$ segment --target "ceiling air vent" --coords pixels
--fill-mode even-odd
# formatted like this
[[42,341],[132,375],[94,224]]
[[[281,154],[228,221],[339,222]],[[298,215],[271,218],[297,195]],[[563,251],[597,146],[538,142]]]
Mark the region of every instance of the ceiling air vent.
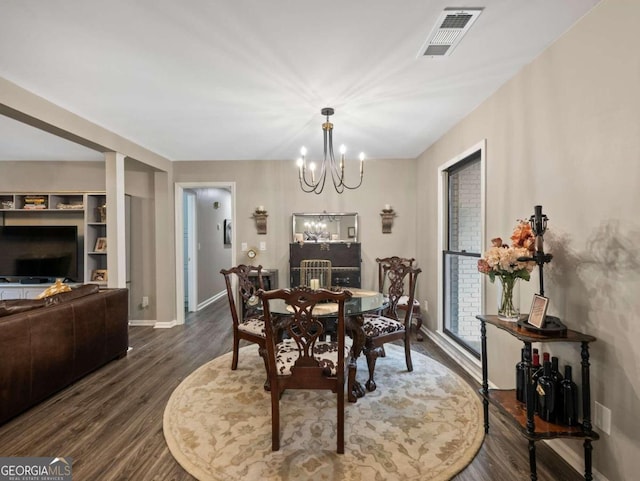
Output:
[[481,13],[483,8],[445,8],[438,18],[434,27],[426,42],[420,50],[420,55],[425,56],[445,56],[450,55],[453,50]]

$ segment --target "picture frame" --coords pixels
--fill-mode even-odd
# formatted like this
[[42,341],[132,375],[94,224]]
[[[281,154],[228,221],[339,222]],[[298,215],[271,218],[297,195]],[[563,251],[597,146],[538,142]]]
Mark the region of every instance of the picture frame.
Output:
[[102,253],[107,251],[107,238],[105,237],[98,237],[96,240],[94,248],[94,252],[98,252]]
[[91,281],[98,282],[106,282],[108,279],[108,273],[107,269],[96,269],[92,271],[91,277]]
[[527,323],[537,328],[542,328],[544,327],[547,308],[549,298],[536,294],[534,295]]
[[224,219],[224,228],[223,235],[224,245],[231,245],[232,241],[232,220],[230,219]]

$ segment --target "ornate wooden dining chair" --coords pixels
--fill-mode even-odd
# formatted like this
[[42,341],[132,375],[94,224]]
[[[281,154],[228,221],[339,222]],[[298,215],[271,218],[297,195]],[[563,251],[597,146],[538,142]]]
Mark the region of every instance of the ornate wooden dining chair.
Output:
[[[278,451],[280,447],[280,399],[283,392],[288,389],[302,389],[329,390],[337,394],[337,453],[344,454],[345,375],[349,391],[355,382],[355,363],[351,360],[350,349],[345,344],[345,324],[344,303],[352,296],[349,291],[333,292],[325,289],[313,290],[305,286],[289,289],[283,289],[258,293],[262,300],[265,320],[266,347],[271,397],[272,421],[272,451]],[[323,323],[314,310],[317,304],[325,301],[337,303],[337,341],[326,341]],[[273,299],[283,299],[291,311],[291,316],[281,317],[279,321],[270,314],[269,301]],[[281,328],[284,335],[279,334]]]
[[[387,267],[386,277],[389,282],[388,291],[388,303],[382,314],[364,314],[363,328],[365,336],[365,343],[363,351],[366,356],[369,374],[369,378],[365,384],[367,390],[372,391],[376,389],[376,384],[374,380],[374,373],[377,357],[384,357],[384,344],[396,340],[403,340],[404,344],[406,364],[409,372],[413,370],[410,345],[413,309],[400,310],[398,306],[400,299],[406,295],[410,306],[415,297],[416,279],[421,270],[401,261]],[[399,318],[399,312],[403,314],[403,318]]]
[[[264,319],[260,310],[260,300],[257,295],[257,291],[264,288],[261,265],[255,266],[241,264],[227,270],[223,269],[219,272],[224,276],[229,304],[233,322],[233,346],[232,371],[237,369],[239,353],[239,344],[241,339],[257,344],[264,359],[265,338],[265,330]],[[237,280],[238,304],[236,304],[233,288],[233,277]],[[252,277],[252,273],[258,274]]]
[[[404,258],[396,256],[381,258],[376,258],[376,262],[378,263],[378,272],[379,292],[384,293],[385,286],[385,282],[387,278],[387,272],[399,264],[404,264],[412,266],[415,259],[413,258]],[[416,321],[415,330],[416,328],[416,341],[423,341],[423,336],[421,330],[423,321],[421,313],[421,306],[419,300],[414,298],[412,305],[413,317]],[[404,295],[399,299],[397,309],[400,311],[406,311],[409,307],[408,296]]]

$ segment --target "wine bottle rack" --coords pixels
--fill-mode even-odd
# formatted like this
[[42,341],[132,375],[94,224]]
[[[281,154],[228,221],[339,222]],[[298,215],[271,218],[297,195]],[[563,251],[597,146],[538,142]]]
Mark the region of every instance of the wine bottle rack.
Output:
[[[493,315],[481,315],[477,316],[481,323],[482,385],[480,392],[483,399],[485,433],[489,433],[489,404],[496,406],[499,412],[506,416],[529,441],[530,475],[531,481],[537,481],[535,441],[558,438],[570,438],[584,440],[584,461],[585,467],[584,480],[592,481],[592,441],[599,439],[599,435],[592,429],[590,399],[589,344],[596,341],[595,337],[571,330],[561,334],[547,334],[530,331],[513,322],[504,321]],[[576,426],[568,426],[544,421],[534,413],[534,387],[531,382],[532,373],[532,343],[557,343],[555,342],[579,343],[581,347],[581,377],[582,423]],[[516,390],[488,389],[487,333],[486,324],[490,324],[508,333],[524,343],[525,380],[525,396],[526,402],[523,404],[516,399]]]

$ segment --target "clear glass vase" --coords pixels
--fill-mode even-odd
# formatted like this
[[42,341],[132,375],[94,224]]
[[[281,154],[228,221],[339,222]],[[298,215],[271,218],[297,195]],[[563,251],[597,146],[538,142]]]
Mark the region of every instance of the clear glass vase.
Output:
[[498,288],[498,317],[503,320],[515,322],[517,321],[520,315],[520,307],[519,284],[520,278],[507,276],[497,276],[500,281]]

